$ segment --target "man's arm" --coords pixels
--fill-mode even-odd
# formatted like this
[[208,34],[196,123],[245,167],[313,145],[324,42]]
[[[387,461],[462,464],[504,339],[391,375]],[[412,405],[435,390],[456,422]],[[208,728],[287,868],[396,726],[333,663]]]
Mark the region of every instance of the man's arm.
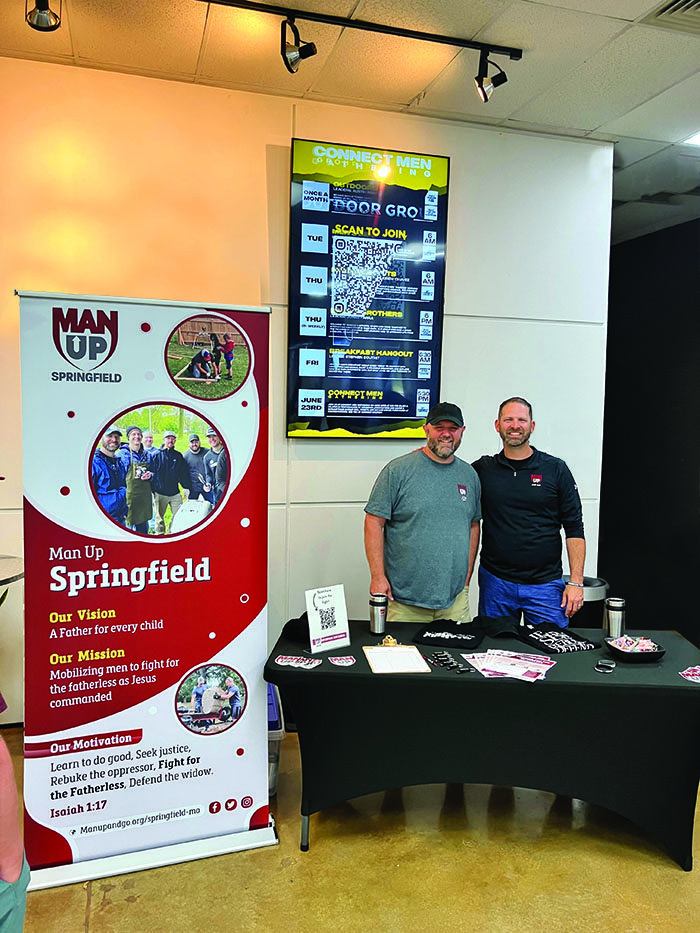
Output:
[[390,584],[385,574],[384,561],[384,529],[386,519],[366,512],[364,526],[364,536],[365,550],[369,566],[371,578],[370,583],[370,593],[385,593],[389,599],[393,600]]
[[[570,574],[570,578],[573,583],[583,583],[583,576],[586,548],[585,539],[572,537],[566,539],[566,545]],[[583,587],[566,585],[561,605],[565,609],[565,613],[568,619],[583,606]]]
[[473,572],[480,539],[480,521],[472,521],[470,527],[469,559],[468,572],[466,580],[466,585],[469,586]]
[[18,797],[11,757],[4,741],[0,736],[0,799],[3,803],[0,807],[0,879],[9,883],[15,883],[21,874],[23,862],[23,846],[19,828],[19,810]]

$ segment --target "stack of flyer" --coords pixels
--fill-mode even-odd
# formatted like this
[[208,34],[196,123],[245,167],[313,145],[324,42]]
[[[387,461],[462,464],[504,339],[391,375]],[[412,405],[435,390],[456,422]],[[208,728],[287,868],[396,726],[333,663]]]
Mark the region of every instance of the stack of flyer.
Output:
[[470,654],[463,654],[462,657],[485,677],[509,677],[524,681],[535,681],[544,679],[548,670],[557,662],[549,657],[537,654],[520,653],[503,650],[489,649],[488,651]]

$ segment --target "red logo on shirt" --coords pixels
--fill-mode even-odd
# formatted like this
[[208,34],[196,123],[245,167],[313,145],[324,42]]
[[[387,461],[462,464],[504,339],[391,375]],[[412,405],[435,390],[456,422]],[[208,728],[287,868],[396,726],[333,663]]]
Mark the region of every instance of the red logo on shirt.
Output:
[[462,500],[462,501],[466,501],[467,495],[467,489],[466,485],[458,484],[458,491]]
[[537,475],[531,474],[531,486],[542,486],[542,475]]

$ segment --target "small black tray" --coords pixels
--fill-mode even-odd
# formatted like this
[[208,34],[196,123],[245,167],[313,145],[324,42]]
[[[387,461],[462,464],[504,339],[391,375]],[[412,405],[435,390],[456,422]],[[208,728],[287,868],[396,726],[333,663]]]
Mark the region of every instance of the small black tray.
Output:
[[608,649],[615,659],[625,662],[638,663],[649,663],[657,661],[661,659],[665,653],[666,649],[656,643],[657,651],[630,651],[622,650],[610,643],[614,640],[608,637],[604,639]]

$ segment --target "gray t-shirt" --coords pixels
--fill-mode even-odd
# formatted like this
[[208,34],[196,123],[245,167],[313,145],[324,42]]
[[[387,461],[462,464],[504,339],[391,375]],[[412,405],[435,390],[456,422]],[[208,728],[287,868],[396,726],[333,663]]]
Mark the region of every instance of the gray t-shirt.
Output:
[[385,572],[395,599],[402,603],[433,609],[445,609],[451,605],[465,585],[469,560],[470,524],[481,519],[479,478],[469,463],[456,458],[449,464],[435,462],[420,449],[388,463],[378,476],[365,509],[369,513],[385,519],[384,534],[384,554]]

